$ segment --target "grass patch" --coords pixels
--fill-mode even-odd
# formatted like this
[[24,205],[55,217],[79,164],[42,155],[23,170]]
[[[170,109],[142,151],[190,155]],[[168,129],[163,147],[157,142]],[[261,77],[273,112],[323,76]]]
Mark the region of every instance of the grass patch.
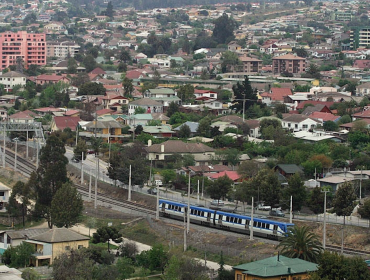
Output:
[[129,225],[125,227],[124,226],[123,235],[124,237],[138,242],[153,246],[154,245],[161,242],[161,241],[157,235],[156,232],[151,229],[146,220],[142,220],[138,222],[139,223]]
[[[119,230],[123,230],[125,227],[126,226],[121,224],[124,223],[125,223],[131,220],[132,219],[121,219],[99,218],[95,218],[96,222],[95,228],[99,228],[101,227],[108,226],[108,223],[112,223],[112,226],[118,229]],[[86,226],[88,226],[87,223],[88,219],[92,218],[89,216],[83,215],[80,222]]]
[[[92,247],[101,248],[107,250],[108,248],[108,244],[106,243],[95,243],[97,244],[92,243],[91,239],[89,242],[89,246],[90,248]],[[118,246],[114,245],[111,242],[109,245],[110,250],[117,249],[118,249]]]
[[[28,228],[38,226],[44,223],[46,221],[44,220],[41,220],[37,221],[27,221],[25,222],[25,226],[24,228]],[[12,225],[4,225],[0,224],[0,230],[3,230],[14,229],[10,226]],[[14,227],[15,230],[19,230],[23,229],[23,224],[24,223],[18,223],[20,224],[15,224]]]
[[[13,187],[17,181],[12,178],[9,178],[2,175],[0,175],[0,182],[12,188],[13,188]],[[14,172],[10,173],[13,175],[12,177],[14,176]]]

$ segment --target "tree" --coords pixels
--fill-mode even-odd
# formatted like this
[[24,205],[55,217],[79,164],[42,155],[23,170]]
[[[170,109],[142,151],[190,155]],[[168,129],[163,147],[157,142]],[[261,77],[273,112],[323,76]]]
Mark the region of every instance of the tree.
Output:
[[237,66],[241,65],[241,62],[238,56],[235,52],[227,51],[222,54],[222,65],[221,63],[222,71],[223,73],[230,72],[237,70],[238,70],[238,68]]
[[319,155],[315,155],[310,158],[311,161],[316,161],[320,162],[322,167],[325,168],[329,168],[331,167],[333,162],[330,158],[323,154],[317,154]]
[[346,257],[337,253],[326,251],[321,254],[321,255],[318,261],[318,270],[311,275],[310,279],[322,279],[326,280],[333,279],[361,280],[366,280],[370,279],[370,273],[365,262],[362,258],[358,257]]
[[358,130],[357,131],[351,132],[348,135],[348,141],[351,145],[352,148],[357,148],[361,146],[361,145],[365,145],[370,142],[370,136]]
[[257,175],[259,171],[261,168],[261,166],[259,162],[252,160],[248,160],[250,161],[243,161],[239,166],[237,171],[239,175],[241,175],[243,179],[252,178]]
[[224,176],[219,178],[214,181],[214,183],[206,188],[206,191],[210,196],[213,199],[219,200],[226,197],[226,196],[230,190],[234,182],[228,177],[226,175]]
[[110,251],[109,244],[110,239],[116,243],[118,243],[122,242],[122,234],[120,234],[117,228],[113,227],[103,226],[105,227],[98,228],[96,233],[93,234],[92,242],[95,244],[99,243],[103,243],[107,242],[108,244],[108,252]]
[[244,99],[246,99],[245,102],[245,110],[246,110],[256,102],[258,98],[256,92],[252,89],[248,76],[246,76],[244,81],[241,83],[238,82],[236,85],[233,85],[233,91],[235,99],[233,100],[237,101],[234,104],[231,108],[236,110],[238,112],[242,112],[243,108]]
[[58,256],[53,262],[53,268],[52,273],[53,279],[58,280],[93,280],[94,262],[91,258],[91,254],[85,248],[77,250],[72,250],[69,252],[64,253]]
[[91,146],[94,151],[95,155],[98,155],[100,150],[101,144],[102,146],[102,138],[96,137],[91,137],[90,140]]
[[134,87],[132,83],[132,80],[126,77],[123,80],[122,84],[124,92],[124,96],[129,97],[131,97],[133,92],[134,92]]
[[120,58],[119,56],[120,61],[122,61],[126,63],[126,62],[131,61],[131,56],[129,52],[130,51],[125,50],[127,49],[122,49],[121,53],[120,54]]
[[92,56],[94,55],[89,54],[85,56],[83,60],[83,65],[85,66],[86,70],[86,72],[90,72],[95,69],[97,64],[94,57]]
[[137,114],[142,114],[146,113],[146,110],[142,107],[136,107],[134,112],[135,116]]
[[369,198],[365,200],[363,204],[359,206],[358,212],[361,216],[361,218],[370,219],[370,200]]
[[136,135],[140,135],[142,133],[143,129],[142,125],[138,125],[137,127],[136,125],[135,131],[134,131]]
[[127,257],[120,257],[118,260],[116,265],[118,269],[120,275],[120,279],[127,279],[131,277],[131,276],[135,271],[134,267],[133,266],[133,260]]
[[338,124],[332,121],[327,121],[325,122],[324,122],[323,126],[324,130],[329,131],[337,131],[339,127]]
[[41,149],[39,158],[40,162],[39,167],[35,173],[31,174],[29,184],[35,195],[35,215],[46,219],[50,228],[52,228],[51,206],[52,200],[55,194],[68,180],[66,167],[68,163],[68,159],[64,155],[66,151],[65,150],[64,144],[56,135],[52,134],[47,140],[45,146]]
[[201,262],[192,258],[182,255],[178,256],[176,255],[172,255],[167,264],[165,268],[163,276],[163,280],[204,280],[209,279],[207,272],[205,268]]
[[224,267],[225,263],[223,257],[223,252],[221,251],[219,264],[218,275],[217,280],[233,280],[234,278],[235,277],[233,272],[227,270],[226,271]]
[[233,40],[234,38],[233,32],[238,26],[235,20],[227,15],[226,13],[223,13],[223,15],[215,20],[214,22],[215,26],[213,30],[212,37],[218,44],[226,44]]
[[[27,216],[28,212],[28,208],[31,204],[31,200],[33,196],[32,191],[29,184],[27,182],[26,184],[20,181],[18,181],[13,187],[11,195],[9,199],[9,206],[11,207],[7,207],[7,211],[14,216],[18,216],[19,212],[21,212],[23,219],[23,227],[25,227],[25,217]],[[18,202],[16,201],[20,201],[21,207],[18,207]]]
[[189,138],[191,134],[191,131],[189,126],[185,124],[183,124],[180,128],[180,129],[178,133],[179,137],[182,138]]
[[110,0],[107,5],[107,7],[105,11],[105,15],[112,19],[114,14],[112,2]]
[[167,111],[167,116],[170,117],[174,114],[178,112],[179,112],[179,105],[173,101],[169,104]]
[[29,280],[37,280],[41,279],[41,277],[38,272],[34,269],[30,268],[27,268],[23,270],[22,275],[21,274],[22,279]]
[[260,200],[264,202],[267,206],[275,207],[279,205],[280,192],[281,186],[280,182],[279,182],[277,174],[271,169],[264,168],[260,170],[256,176],[252,180],[254,188],[258,188],[258,192]]
[[310,231],[309,227],[305,226],[300,227],[298,226],[294,226],[288,231],[287,235],[280,243],[277,248],[282,248],[281,253],[285,256],[291,258],[299,258],[308,261],[317,263],[319,257],[322,250],[322,245],[317,235]]
[[283,189],[282,194],[283,199],[288,202],[289,201],[291,196],[293,197],[293,211],[300,211],[303,204],[306,200],[307,195],[306,188],[299,173],[296,173],[288,179],[288,186]]
[[[320,187],[316,187],[310,192],[309,197],[307,203],[307,205],[310,209],[312,211],[316,214],[320,214],[324,212],[324,198],[325,194],[324,193]],[[330,191],[328,194],[327,192],[327,204],[330,204],[332,197],[332,195]]]
[[29,265],[29,262],[32,255],[35,251],[35,250],[34,246],[29,243],[25,242],[22,242],[21,244],[16,247],[8,247],[8,248],[3,254],[2,259],[4,263],[9,265],[12,267],[25,267]]
[[106,91],[106,90],[103,85],[104,84],[92,82],[88,82],[80,86],[78,93],[78,95],[105,95]]
[[195,99],[194,92],[194,86],[190,85],[191,84],[187,84],[179,87],[177,91],[177,96],[181,99],[182,103],[182,104],[186,104],[190,102]]
[[75,74],[77,71],[77,65],[78,67],[76,60],[72,57],[68,59],[67,72],[69,74]]
[[232,169],[239,163],[240,159],[240,151],[236,150],[238,149],[231,148],[229,149],[221,150],[216,152],[216,159],[223,162],[225,165],[225,163],[232,166]]
[[211,119],[208,117],[204,117],[199,123],[197,130],[197,134],[204,137],[210,137],[211,123]]
[[64,227],[68,228],[74,225],[79,222],[83,209],[83,201],[81,195],[77,191],[76,187],[75,187],[70,183],[66,183],[56,192],[51,203],[51,213],[53,224],[59,227]]
[[73,151],[74,153],[74,158],[82,159],[82,152],[84,156],[83,160],[86,160],[87,152],[88,149],[87,148],[86,142],[82,140],[79,140],[76,146]]
[[174,181],[176,178],[176,172],[174,170],[168,169],[164,169],[166,170],[161,171],[161,175],[163,179],[164,183],[164,184],[168,184],[170,182]]

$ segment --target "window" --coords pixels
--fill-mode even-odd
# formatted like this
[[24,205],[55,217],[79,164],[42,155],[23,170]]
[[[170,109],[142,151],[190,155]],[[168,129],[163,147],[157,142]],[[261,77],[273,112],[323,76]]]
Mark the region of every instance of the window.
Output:
[[243,275],[239,274],[237,274],[237,280],[243,280],[242,276],[243,278]]
[[78,245],[78,249],[80,249],[84,247],[83,245]]
[[4,191],[0,191],[0,196],[5,196],[5,192]]
[[70,246],[65,246],[65,250],[67,251],[70,250]]
[[295,128],[298,129],[298,124],[295,124]]

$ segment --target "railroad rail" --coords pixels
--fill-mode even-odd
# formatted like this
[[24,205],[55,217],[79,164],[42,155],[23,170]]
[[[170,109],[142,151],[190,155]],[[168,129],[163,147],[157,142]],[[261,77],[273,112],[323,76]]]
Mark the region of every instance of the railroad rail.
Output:
[[[357,255],[370,255],[370,252],[368,251],[360,250],[352,248],[345,247],[343,248],[343,252],[344,254]],[[326,245],[326,250],[336,252],[341,252],[341,246],[331,245]]]

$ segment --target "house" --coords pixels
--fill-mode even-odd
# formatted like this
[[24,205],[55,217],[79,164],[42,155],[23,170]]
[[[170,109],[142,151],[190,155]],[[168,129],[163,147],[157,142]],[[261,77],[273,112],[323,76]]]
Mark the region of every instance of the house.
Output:
[[160,121],[162,125],[163,124],[167,124],[167,122],[171,119],[164,114],[162,113],[152,113],[151,116],[152,114],[152,119],[156,121]]
[[210,90],[204,90],[198,89],[194,89],[194,94],[197,100],[199,98],[204,98],[204,97],[212,99],[217,99],[217,92]]
[[198,165],[209,165],[214,157],[215,155],[215,150],[212,148],[202,143],[186,143],[182,141],[178,140],[168,140],[168,141],[158,144],[151,145],[151,141],[149,141],[148,145],[145,149],[149,160],[153,160],[156,164],[167,160],[173,155],[193,155],[197,166]]
[[108,95],[102,98],[103,103],[103,107],[106,109],[110,109],[118,113],[121,113],[122,111],[122,106],[124,105],[128,105],[129,101],[129,99],[125,97],[118,95],[109,95],[108,93]]
[[282,279],[289,280],[299,280],[297,279],[305,280],[311,278],[311,273],[317,271],[318,265],[314,263],[310,262],[297,258],[290,258],[282,256],[278,254],[279,255],[268,258],[235,266],[233,268],[235,272],[235,280],[257,280],[255,279],[274,280]]
[[59,131],[63,131],[64,129],[69,128],[73,131],[76,131],[78,126],[78,121],[79,123],[80,119],[79,117],[59,116],[54,116],[50,124],[51,132]]
[[306,69],[306,65],[305,58],[300,57],[292,54],[288,54],[277,57],[275,57],[271,60],[273,60],[273,73],[275,74],[288,73],[297,74],[304,73]]
[[322,122],[318,120],[310,118],[306,116],[298,114],[293,114],[283,118],[282,123],[282,127],[294,131],[294,132],[304,130],[302,131],[307,131],[316,127],[317,125],[322,124]]
[[318,104],[311,106],[307,106],[301,114],[304,115],[308,116],[315,112],[326,113],[332,113],[330,109],[324,104]]
[[140,107],[144,109],[145,109],[146,113],[163,113],[163,107],[162,103],[159,102],[151,99],[149,98],[141,98],[143,99],[139,99],[132,102],[130,102],[128,111],[129,115],[134,114],[136,108]]
[[331,187],[333,192],[334,192],[345,183],[347,182],[351,182],[357,180],[357,178],[352,177],[334,176],[327,176],[323,178],[317,180],[319,183],[319,187],[329,186]]
[[2,84],[3,85],[6,92],[11,92],[15,85],[19,86],[23,87],[27,84],[26,83],[27,76],[19,72],[15,71],[11,71],[0,75],[0,84]]
[[235,41],[231,41],[228,45],[228,51],[235,52],[241,51],[242,47]]
[[10,247],[10,246],[15,247],[19,245],[25,240],[28,238],[31,238],[40,234],[44,233],[50,229],[47,228],[40,228],[36,229],[14,230],[4,230],[0,232],[0,255],[4,253],[4,251]]
[[33,123],[35,118],[38,115],[29,110],[24,110],[26,111],[21,111],[12,115],[9,116],[9,122],[14,123]]
[[370,119],[370,106],[364,106],[363,111],[353,114],[352,117],[353,121],[357,120],[358,119]]
[[88,74],[95,75],[99,75],[105,79],[107,78],[107,74],[104,70],[99,67],[98,67],[94,69]]
[[284,102],[284,98],[290,96],[288,95],[292,95],[292,92],[290,88],[271,88],[270,92],[265,92],[259,95],[262,97],[262,103],[264,103],[268,105],[270,105],[273,103],[282,103]]
[[235,171],[226,170],[216,173],[204,173],[204,176],[213,181],[225,176],[232,180],[234,183],[241,182],[242,180],[242,176],[237,173],[239,172]]
[[127,125],[135,127],[139,125],[146,126],[148,123],[149,122],[153,120],[153,118],[152,114],[146,113],[142,114],[135,114],[126,116],[125,119],[124,123]]
[[172,130],[178,133],[184,125],[187,125],[190,129],[190,137],[194,137],[196,135],[199,124],[198,122],[192,122],[188,121],[184,123]]
[[300,167],[295,164],[278,164],[278,165],[274,167],[274,171],[279,173],[285,177],[288,178],[295,174],[295,173],[299,173],[302,174],[303,172],[303,171]]
[[248,126],[250,130],[249,135],[250,136],[255,138],[259,138],[261,136],[260,129],[260,122],[259,120],[255,120],[249,119],[251,120],[245,120],[245,122]]
[[37,267],[40,265],[50,265],[53,263],[54,259],[64,253],[82,248],[88,248],[90,238],[79,234],[66,228],[53,228],[48,231],[32,237],[24,241],[34,246],[35,252],[32,256],[31,260],[31,264]]
[[81,136],[90,137],[94,136],[96,133],[96,137],[100,137],[105,141],[109,143],[112,141],[113,142],[118,142],[120,137],[118,137],[122,135],[122,125],[118,122],[114,120],[110,121],[102,121],[98,120],[96,121],[92,121],[85,125],[86,131],[87,132],[81,132],[80,134]]
[[8,119],[7,110],[3,108],[0,108],[0,120],[3,121],[7,120]]
[[359,84],[356,88],[356,95],[360,96],[369,95],[370,93],[370,82],[366,83],[364,83],[360,85]]
[[143,132],[151,135],[157,138],[167,138],[172,137],[175,132],[171,130],[171,126],[169,125],[161,125],[159,126],[143,126]]
[[9,198],[11,194],[11,188],[10,188],[4,184],[0,182],[0,211],[2,212],[6,210],[4,204],[9,202]]
[[33,79],[37,85],[42,85],[50,83],[57,83],[59,82],[70,83],[70,79],[64,76],[57,75],[53,74],[52,75],[42,74]]
[[314,112],[307,116],[310,118],[319,120],[324,123],[328,121],[338,122],[341,117],[330,113],[322,112]]
[[165,88],[157,88],[155,89],[151,89],[147,90],[144,94],[144,97],[146,97],[161,103],[164,107],[168,107],[171,102],[173,102],[179,105],[181,104],[181,100],[177,95],[177,91],[176,93],[173,89]]

